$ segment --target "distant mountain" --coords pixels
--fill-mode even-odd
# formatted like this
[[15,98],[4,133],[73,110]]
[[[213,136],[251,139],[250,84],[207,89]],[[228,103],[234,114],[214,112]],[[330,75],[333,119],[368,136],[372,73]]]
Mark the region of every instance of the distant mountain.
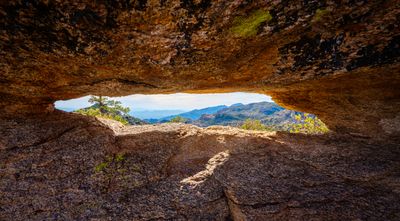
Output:
[[141,119],[157,119],[166,117],[182,113],[187,112],[187,110],[133,110],[128,113],[131,115]]
[[199,119],[202,115],[207,114],[213,114],[219,111],[220,110],[227,108],[229,106],[224,105],[221,105],[217,106],[209,107],[201,109],[197,109],[187,112],[174,115],[172,115],[158,119],[147,119],[145,120],[151,123],[162,122],[167,122],[174,118],[178,116],[191,120],[195,120]]
[[213,114],[206,114],[202,115],[199,119],[191,122],[193,124],[204,127],[213,125],[238,126],[242,124],[246,119],[255,119],[260,120],[263,124],[270,125],[279,126],[284,125],[290,123],[294,123],[294,115],[301,113],[285,109],[272,102],[261,102],[259,103],[253,103],[244,105],[242,104],[236,104],[231,106],[227,108],[222,109],[217,112]]
[[229,107],[234,107],[244,105],[241,103],[236,103],[234,104],[233,104]]

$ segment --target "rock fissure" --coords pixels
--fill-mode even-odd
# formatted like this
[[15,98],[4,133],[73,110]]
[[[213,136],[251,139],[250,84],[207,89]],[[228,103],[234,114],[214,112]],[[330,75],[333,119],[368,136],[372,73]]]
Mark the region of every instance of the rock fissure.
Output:
[[24,146],[13,146],[7,149],[7,150],[11,152],[16,149],[23,148],[29,148],[37,146],[41,146],[42,145],[58,139],[64,135],[76,129],[81,128],[78,126],[76,127],[72,127],[65,130],[58,134],[54,134],[54,136],[45,138],[44,139],[37,142],[33,144],[31,144]]

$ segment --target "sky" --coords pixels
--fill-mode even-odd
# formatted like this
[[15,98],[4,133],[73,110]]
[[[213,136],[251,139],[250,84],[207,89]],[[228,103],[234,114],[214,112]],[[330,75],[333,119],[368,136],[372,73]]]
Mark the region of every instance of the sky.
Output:
[[[246,104],[266,101],[273,102],[269,96],[253,93],[248,93],[238,92],[236,93],[201,94],[189,94],[185,93],[169,94],[141,95],[143,94],[132,95],[123,97],[114,97],[110,99],[121,101],[122,105],[131,109],[130,114],[141,119],[160,118],[173,115],[178,114],[192,110],[221,105],[229,106],[238,103]],[[91,106],[91,105],[88,101],[91,96],[86,96],[81,98],[64,101],[57,101],[55,104],[56,108],[66,111],[72,111]]]
[[[188,94],[184,93],[170,94],[142,95],[140,94],[121,97],[112,97],[116,100],[121,101],[123,106],[126,106],[133,110],[139,111],[144,110],[191,110],[220,105],[226,105],[228,106],[237,103],[241,103],[245,104],[266,101],[272,102],[271,98],[265,95],[250,93],[237,92],[237,93],[202,94]],[[64,110],[74,110],[90,106],[88,100],[90,96],[64,101],[56,101],[56,108]]]

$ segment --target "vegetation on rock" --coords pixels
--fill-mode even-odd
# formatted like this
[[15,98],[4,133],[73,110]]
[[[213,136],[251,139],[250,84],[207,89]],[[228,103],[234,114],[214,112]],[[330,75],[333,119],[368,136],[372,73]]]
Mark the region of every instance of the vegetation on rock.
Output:
[[177,116],[173,118],[168,122],[173,123],[187,123],[188,121],[189,120],[180,116]]
[[290,125],[290,132],[295,133],[317,134],[321,134],[326,133],[329,131],[328,127],[318,118],[315,115],[314,117],[307,113],[302,115],[300,114],[296,115],[295,118],[297,122],[297,123]]
[[313,18],[313,22],[316,22],[321,20],[328,12],[328,10],[324,9],[317,9]]
[[234,26],[230,30],[236,35],[240,37],[248,37],[255,36],[257,33],[259,26],[264,22],[266,22],[272,19],[272,18],[271,14],[267,11],[262,10],[258,10],[254,12],[247,18],[239,17],[235,18],[234,22]]
[[128,107],[123,107],[120,101],[112,100],[106,97],[100,96],[92,96],[88,101],[94,105],[87,108],[80,109],[74,112],[85,115],[98,117],[115,120],[120,122],[125,125],[130,124],[136,125],[137,124],[141,125],[146,123],[138,119],[133,117],[128,114],[130,110]]
[[270,131],[272,131],[274,130],[270,127],[265,126],[267,125],[262,124],[260,120],[248,119],[247,118],[243,124],[242,124],[240,128],[242,129],[249,130]]
[[111,188],[113,184],[119,176],[123,175],[123,174],[128,171],[122,167],[124,167],[125,158],[124,154],[114,154],[114,155],[106,157],[106,160],[96,165],[94,169],[96,173],[101,173],[105,176],[105,180],[104,191],[108,192]]
[[264,102],[245,105],[239,105],[225,109],[219,112],[213,117],[207,116],[212,120],[208,122],[218,122],[224,125],[237,126],[243,129],[249,130],[270,131],[286,131],[294,133],[319,134],[327,133],[329,130],[325,124],[317,117],[311,114],[292,111],[284,109],[273,103]]
[[295,117],[296,123],[287,124],[276,126],[278,125],[264,125],[260,120],[252,119],[247,119],[239,128],[249,130],[268,131],[288,131],[292,133],[318,134],[323,134],[329,132],[329,130],[325,124],[317,117],[310,114],[305,113],[303,114],[296,114]]
[[98,109],[91,107],[89,108],[82,109],[75,111],[78,113],[85,115],[98,117],[115,120],[120,122],[125,125],[129,124],[128,123],[128,121],[119,115],[115,115],[104,113],[103,113]]

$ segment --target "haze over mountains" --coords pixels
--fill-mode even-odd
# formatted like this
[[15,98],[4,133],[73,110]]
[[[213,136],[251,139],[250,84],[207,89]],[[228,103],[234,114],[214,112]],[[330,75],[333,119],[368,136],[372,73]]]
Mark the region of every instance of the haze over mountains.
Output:
[[132,110],[128,113],[131,115],[141,119],[158,119],[167,117],[173,115],[175,115],[187,112],[187,110],[181,110],[178,109],[174,110]]

